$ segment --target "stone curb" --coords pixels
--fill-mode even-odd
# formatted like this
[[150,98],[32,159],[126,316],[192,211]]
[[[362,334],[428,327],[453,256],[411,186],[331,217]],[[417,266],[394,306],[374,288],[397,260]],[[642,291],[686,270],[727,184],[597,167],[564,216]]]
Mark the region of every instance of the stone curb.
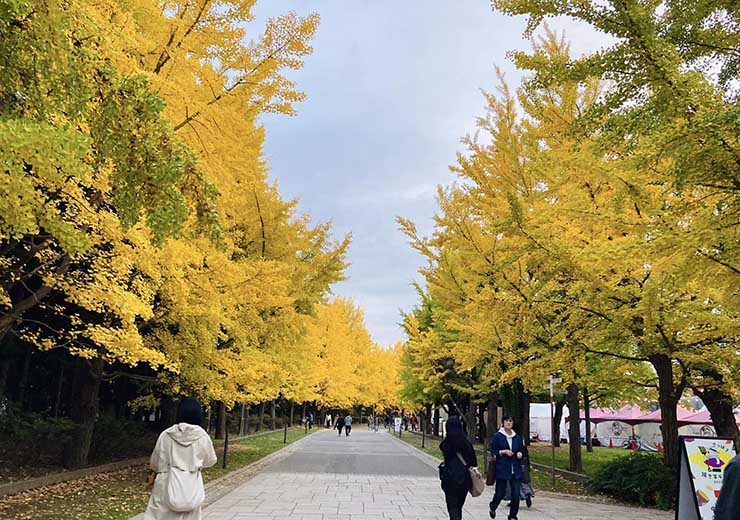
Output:
[[[150,456],[131,459],[75,470],[58,472],[40,477],[13,482],[0,485],[0,497],[12,495],[50,485],[86,477],[100,473],[105,473],[117,471],[123,469],[149,463]],[[269,430],[254,434],[229,439],[229,445],[235,444],[249,439],[263,436],[284,430],[283,429]],[[216,447],[223,447],[223,442],[217,442]],[[292,426],[289,431],[297,428]]]
[[55,473],[41,477],[14,482],[0,485],[0,497],[17,494],[34,489],[63,482],[82,478],[96,474],[116,471],[138,465],[149,463],[149,457],[132,459],[76,470]]

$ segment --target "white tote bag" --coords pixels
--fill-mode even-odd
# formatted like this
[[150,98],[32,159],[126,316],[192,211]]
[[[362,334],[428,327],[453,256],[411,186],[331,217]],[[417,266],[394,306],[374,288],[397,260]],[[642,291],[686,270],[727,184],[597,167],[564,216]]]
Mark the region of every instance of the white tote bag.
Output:
[[193,472],[174,467],[171,467],[169,472],[166,493],[167,502],[169,509],[175,512],[189,512],[194,510],[201,506],[205,498],[205,491],[200,469]]

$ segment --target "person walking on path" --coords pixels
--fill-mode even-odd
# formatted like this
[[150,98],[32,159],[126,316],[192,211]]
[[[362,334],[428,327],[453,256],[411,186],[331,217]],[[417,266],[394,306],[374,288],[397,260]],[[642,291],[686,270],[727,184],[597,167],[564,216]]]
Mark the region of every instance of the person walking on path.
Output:
[[338,435],[341,436],[344,427],[345,421],[344,423],[344,418],[338,412],[335,427],[338,431]]
[[724,471],[723,481],[719,496],[714,511],[714,520],[740,520],[740,453],[729,462]]
[[344,421],[345,435],[349,437],[352,427],[352,419],[353,421],[351,414],[349,414],[345,417]]
[[441,486],[444,493],[450,520],[462,520],[462,509],[472,484],[468,467],[477,467],[477,457],[473,447],[464,433],[460,419],[453,415],[446,422],[447,435],[440,445],[444,460],[440,467],[440,474]]
[[331,428],[333,424],[331,412],[326,415],[325,426],[327,428]]
[[491,443],[491,455],[496,458],[496,482],[494,495],[489,505],[489,515],[493,520],[496,516],[496,510],[505,495],[508,484],[511,489],[511,499],[508,520],[517,520],[520,500],[520,487],[522,476],[522,460],[527,452],[522,439],[513,429],[513,417],[506,414],[503,418],[503,426],[494,436]]
[[160,434],[150,459],[150,468],[156,475],[147,508],[144,514],[144,520],[201,520],[201,507],[205,494],[201,470],[213,466],[217,459],[211,439],[205,430],[200,426],[202,422],[202,411],[200,403],[195,398],[185,398],[180,402],[177,423]]

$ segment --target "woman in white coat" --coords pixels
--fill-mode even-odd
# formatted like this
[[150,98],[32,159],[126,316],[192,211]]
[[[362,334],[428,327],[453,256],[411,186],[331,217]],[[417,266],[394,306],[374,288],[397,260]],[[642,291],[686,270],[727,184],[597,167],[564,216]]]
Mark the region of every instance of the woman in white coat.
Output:
[[[217,459],[212,442],[206,431],[200,426],[202,422],[202,411],[200,403],[195,398],[185,398],[180,401],[177,423],[160,434],[150,460],[150,467],[156,476],[147,509],[144,515],[144,520],[201,520],[201,514],[203,491],[202,469],[213,466]],[[187,496],[196,496],[193,503],[198,505],[187,511],[183,511],[181,506],[176,507],[172,505],[178,501],[168,495],[175,492]],[[170,473],[176,476],[170,481]]]

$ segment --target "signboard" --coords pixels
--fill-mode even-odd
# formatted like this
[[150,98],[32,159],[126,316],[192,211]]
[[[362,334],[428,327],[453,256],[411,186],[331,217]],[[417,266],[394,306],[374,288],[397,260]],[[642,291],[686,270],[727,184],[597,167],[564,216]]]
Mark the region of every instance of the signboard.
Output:
[[395,417],[394,420],[394,430],[396,433],[400,433],[401,429],[402,421],[400,417]]
[[679,441],[681,452],[676,520],[712,520],[714,516],[714,509],[721,487],[725,467],[735,455],[733,440],[728,438],[680,436]]

